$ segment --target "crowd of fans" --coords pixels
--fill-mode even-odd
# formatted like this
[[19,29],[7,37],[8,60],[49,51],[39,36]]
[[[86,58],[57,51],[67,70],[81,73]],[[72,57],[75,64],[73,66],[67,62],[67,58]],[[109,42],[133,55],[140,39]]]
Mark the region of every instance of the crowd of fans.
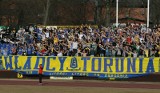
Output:
[[85,57],[86,56],[107,57],[160,57],[160,28],[154,29],[146,29],[139,25],[133,26],[130,25],[125,27],[120,27],[116,28],[110,27],[100,27],[98,28],[86,25],[82,25],[78,27],[62,28],[46,28],[39,26],[40,27],[32,26],[28,26],[18,29],[19,30],[14,29],[10,30],[11,29],[1,30],[0,33],[0,55],[6,56],[11,55],[36,56],[81,56]]

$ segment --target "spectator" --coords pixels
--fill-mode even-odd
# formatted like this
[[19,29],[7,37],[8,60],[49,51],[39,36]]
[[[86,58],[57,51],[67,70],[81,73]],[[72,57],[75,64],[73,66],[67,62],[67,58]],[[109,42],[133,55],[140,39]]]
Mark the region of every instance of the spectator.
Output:
[[29,56],[35,55],[33,56],[85,56],[116,57],[160,57],[160,28],[156,29],[157,30],[151,29],[148,30],[150,31],[145,31],[148,29],[145,29],[140,26],[133,27],[131,28],[130,26],[121,28],[122,27],[116,28],[107,27],[95,28],[85,25],[80,26],[82,27],[64,28],[65,29],[59,28],[57,29],[37,27],[30,26],[28,27],[18,29],[18,30],[14,29],[10,31],[9,29],[3,31],[2,29],[1,34],[1,38],[0,47],[2,55],[8,56],[9,55],[23,55],[25,54]]

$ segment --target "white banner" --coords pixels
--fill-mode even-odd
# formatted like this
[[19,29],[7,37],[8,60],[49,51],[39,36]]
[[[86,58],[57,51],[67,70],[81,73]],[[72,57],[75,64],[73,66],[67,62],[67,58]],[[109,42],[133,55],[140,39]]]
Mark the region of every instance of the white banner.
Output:
[[59,80],[73,80],[73,77],[67,76],[51,76],[50,79]]

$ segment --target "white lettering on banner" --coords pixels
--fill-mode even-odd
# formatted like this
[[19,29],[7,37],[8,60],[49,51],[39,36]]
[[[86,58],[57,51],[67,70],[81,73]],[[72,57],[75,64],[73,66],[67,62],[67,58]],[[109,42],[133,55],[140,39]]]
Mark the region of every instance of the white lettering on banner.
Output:
[[59,80],[73,80],[73,77],[65,76],[51,76],[50,79]]

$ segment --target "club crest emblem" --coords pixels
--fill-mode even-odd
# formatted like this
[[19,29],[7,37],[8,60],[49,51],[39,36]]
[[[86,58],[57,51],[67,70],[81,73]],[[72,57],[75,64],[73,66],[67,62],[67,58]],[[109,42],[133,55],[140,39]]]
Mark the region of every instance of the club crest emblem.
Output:
[[70,66],[71,67],[67,68],[67,70],[74,71],[80,70],[80,68],[78,68],[78,62],[76,58],[77,57],[73,57],[72,59],[71,57]]

